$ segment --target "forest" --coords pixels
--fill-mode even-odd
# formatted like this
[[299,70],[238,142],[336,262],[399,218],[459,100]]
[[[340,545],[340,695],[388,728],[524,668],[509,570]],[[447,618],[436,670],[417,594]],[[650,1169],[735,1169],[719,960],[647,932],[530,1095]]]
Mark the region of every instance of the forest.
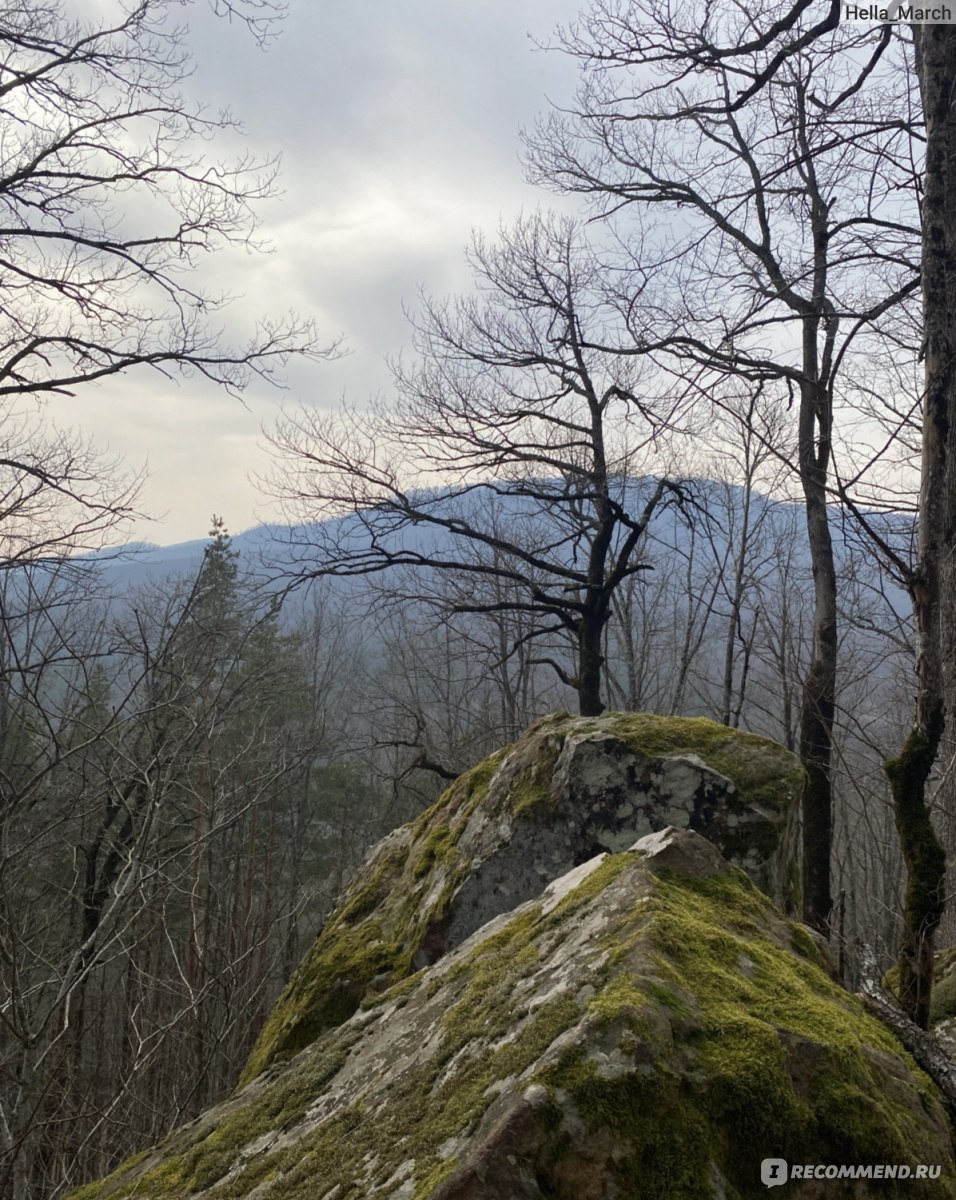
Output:
[[[592,0],[575,23],[538,36],[577,64],[578,92],[523,133],[520,154],[541,206],[475,235],[467,256],[472,288],[453,297],[420,294],[389,394],[324,407],[296,399],[266,433],[275,466],[259,487],[280,504],[285,523],[230,536],[228,496],[191,571],[130,573],[124,532],[136,510],[137,473],[82,439],[44,426],[42,399],[149,372],[214,382],[235,398],[303,363],[320,372],[342,349],[307,317],[264,318],[249,341],[231,343],[220,326],[223,299],[202,284],[208,254],[256,244],[256,206],[277,187],[274,159],[213,160],[234,119],[183,99],[192,59],[174,0],[108,4],[92,18],[62,0],[29,0],[0,12],[0,249],[0,407],[0,1191],[14,1200],[55,1200],[228,1095],[276,998],[371,843],[427,807],[461,773],[548,713],[620,710],[703,717],[774,738],[799,756],[804,772],[794,913],[830,941],[847,985],[857,987],[870,955],[882,972],[898,964],[900,1006],[919,1027],[929,1024],[935,950],[955,940],[947,864],[956,849],[951,713],[956,707],[956,278],[956,130],[947,101],[956,76],[954,27],[842,22],[838,3],[762,0],[747,9],[643,0]],[[267,0],[211,0],[212,11],[261,43],[281,32],[283,9]]]

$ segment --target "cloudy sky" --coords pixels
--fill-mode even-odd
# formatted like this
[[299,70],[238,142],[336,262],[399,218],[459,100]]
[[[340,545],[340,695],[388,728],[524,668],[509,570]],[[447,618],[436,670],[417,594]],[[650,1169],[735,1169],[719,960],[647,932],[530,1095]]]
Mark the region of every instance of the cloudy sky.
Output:
[[243,118],[248,146],[254,153],[282,152],[281,197],[262,208],[262,228],[274,249],[265,259],[239,252],[215,262],[215,281],[236,293],[235,318],[294,310],[315,316],[322,335],[343,336],[348,355],[338,361],[295,369],[284,394],[261,388],[249,394],[247,408],[208,387],[132,375],[50,407],[51,419],[76,426],[134,466],[149,465],[141,504],[158,519],[138,525],[135,536],[163,544],[205,535],[214,511],[236,532],[273,515],[248,478],[269,464],[259,437],[282,403],[334,404],[343,393],[357,400],[389,386],[384,358],[408,344],[401,304],[413,304],[419,284],[439,295],[468,286],[461,253],[472,229],[493,230],[528,208],[555,203],[523,182],[517,133],[552,101],[567,101],[574,88],[574,68],[563,56],[537,50],[531,37],[546,39],[557,22],[574,17],[576,0],[405,0],[400,6],[380,0],[293,0],[279,39],[263,53],[242,30],[191,11],[196,70],[190,82],[196,95]]

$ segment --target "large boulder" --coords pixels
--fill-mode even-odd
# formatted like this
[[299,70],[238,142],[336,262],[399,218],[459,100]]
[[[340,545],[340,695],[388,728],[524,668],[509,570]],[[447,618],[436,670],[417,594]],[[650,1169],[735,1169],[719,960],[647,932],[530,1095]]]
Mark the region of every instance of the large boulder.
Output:
[[[696,833],[667,829],[616,855],[599,854],[546,886],[540,896],[491,921],[438,961],[383,992],[367,995],[358,1010],[290,1061],[270,1067],[237,1095],[74,1199],[353,1200],[752,1200],[765,1195],[761,1160],[857,1173],[860,1177],[793,1178],[780,1195],[796,1200],[886,1197],[934,1200],[953,1196],[956,1183],[949,1132],[937,1094],[890,1034],[823,970],[816,944],[805,930],[784,918],[750,880]],[[926,1178],[887,1178],[886,1165],[908,1167],[927,1166]]]
[[671,826],[699,832],[780,903],[785,899],[793,801],[803,779],[798,760],[775,742],[705,720],[618,713],[591,719],[558,714],[535,723],[515,745],[490,757],[452,785],[429,811],[380,842],[273,1010],[243,1077],[246,1082],[271,1063],[287,1058],[352,1014],[369,990],[380,990],[439,959],[487,921],[538,895],[549,881],[603,851],[619,852],[646,834]]

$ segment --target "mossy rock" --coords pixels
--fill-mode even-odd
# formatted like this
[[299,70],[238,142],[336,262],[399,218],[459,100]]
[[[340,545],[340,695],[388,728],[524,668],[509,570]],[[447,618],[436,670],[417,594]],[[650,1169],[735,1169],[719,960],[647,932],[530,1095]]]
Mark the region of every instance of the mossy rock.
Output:
[[272,1063],[284,1061],[347,1018],[370,991],[381,990],[439,958],[491,918],[539,894],[548,881],[600,851],[621,851],[646,833],[669,826],[687,827],[702,833],[780,902],[783,896],[793,803],[803,779],[797,758],[771,740],[724,727],[708,720],[613,713],[594,719],[558,714],[535,723],[515,745],[495,754],[458,779],[428,811],[378,844],[271,1013],[242,1076],[246,1083]]
[[797,1200],[884,1197],[943,1200],[956,1190],[950,1136],[939,1097],[891,1035],[823,971],[814,941],[695,833],[666,830],[619,854],[598,856],[550,884],[539,897],[497,918],[435,964],[363,1004],[349,1020],[328,1031],[292,1061],[272,1068],[241,1092],[107,1179],[79,1190],[71,1200],[187,1200],[483,1200],[497,1196],[538,1200],[753,1200],[765,1196],[760,1160],[873,1167],[887,1163],[938,1165],[939,1179],[793,1181],[780,1194]]

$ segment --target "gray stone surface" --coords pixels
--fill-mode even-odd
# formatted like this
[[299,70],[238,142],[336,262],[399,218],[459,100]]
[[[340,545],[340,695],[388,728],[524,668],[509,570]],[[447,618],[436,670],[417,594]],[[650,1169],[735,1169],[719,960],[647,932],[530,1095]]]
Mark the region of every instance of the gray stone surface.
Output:
[[636,1196],[665,1200],[755,1200],[764,1195],[760,1159],[784,1157],[798,1163],[928,1163],[941,1168],[936,1180],[790,1181],[783,1200],[949,1200],[956,1188],[950,1136],[939,1098],[891,1036],[821,969],[814,944],[698,834],[666,828],[638,841],[628,853],[597,856],[549,883],[539,897],[495,918],[432,966],[376,997],[289,1062],[272,1068],[239,1093],[73,1200],[624,1200]]
[[667,718],[648,714],[608,713],[597,719],[560,714],[536,721],[515,743],[464,774],[417,820],[386,838],[373,851],[269,1016],[242,1077],[248,1082],[270,1064],[292,1056],[327,1029],[347,1019],[368,992],[380,992],[411,972],[435,963],[485,923],[537,896],[549,881],[601,853],[623,850],[642,836],[672,825],[698,831],[778,902],[787,899],[794,802],[804,777],[797,759],[776,742],[701,719]]
[[[786,814],[743,801],[734,780],[712,769],[695,753],[648,754],[634,748],[623,735],[602,727],[601,720],[577,720],[581,728],[567,733],[552,767],[545,743],[538,743],[538,786],[547,797],[521,820],[501,819],[487,826],[477,810],[459,845],[476,850],[471,872],[451,900],[440,943],[418,957],[418,966],[455,947],[497,913],[508,910],[537,895],[547,880],[599,853],[626,850],[640,837],[672,826],[700,833],[767,891],[779,898],[778,850]],[[528,747],[520,742],[511,759],[506,757],[490,786],[489,794],[514,786],[515,778],[528,770]]]

